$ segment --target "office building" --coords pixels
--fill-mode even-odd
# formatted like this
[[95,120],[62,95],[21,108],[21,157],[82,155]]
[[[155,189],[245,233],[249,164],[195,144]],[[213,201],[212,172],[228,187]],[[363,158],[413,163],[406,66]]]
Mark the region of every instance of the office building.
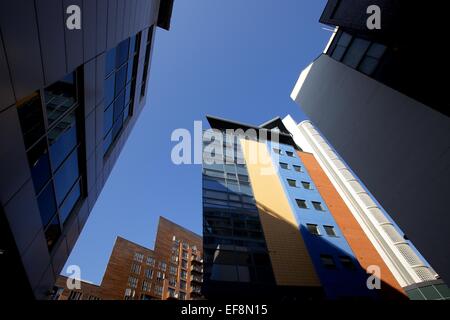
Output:
[[[47,299],[52,294],[51,290],[91,211],[147,99],[149,72],[157,27],[169,29],[173,0],[54,0],[50,1],[6,0],[0,2],[0,137],[2,143],[0,158],[0,258],[2,286],[10,290],[2,292],[12,298],[16,291],[24,298]],[[66,28],[67,10],[73,4],[81,9],[81,29]]]
[[[440,59],[436,54],[441,51],[439,41],[446,36],[441,34],[445,29],[445,11],[433,6],[401,1],[329,1],[319,21],[335,28],[323,53],[302,71],[291,96],[309,118],[326,137],[378,200],[426,257],[442,279],[448,283],[450,276],[450,261],[447,250],[443,249],[450,241],[448,230],[450,223],[446,201],[450,185],[450,117],[447,99],[446,81],[439,80],[439,70],[448,70],[448,59]],[[381,10],[381,30],[369,30],[366,26],[366,8],[372,4],[378,4]],[[415,30],[420,30],[420,45]]]
[[61,277],[55,290],[58,294],[60,300],[93,300],[93,297],[106,300],[165,300],[169,299],[186,300],[202,299],[201,289],[203,278],[202,237],[164,218],[160,216],[154,249],[147,248],[120,237],[117,237],[104,275],[101,284],[97,286],[82,282],[80,290],[71,290],[66,287],[65,277]]
[[[290,117],[284,119],[276,118],[259,126],[250,125],[208,116],[212,131],[205,131],[203,138],[203,214],[204,282],[203,293],[207,299],[219,299],[227,296],[262,297],[279,300],[364,299],[407,299],[400,273],[407,269],[408,274],[433,272],[429,265],[415,253],[414,248],[408,240],[403,239],[398,243],[388,242],[381,248],[378,239],[361,218],[361,207],[373,211],[379,220],[377,227],[383,226],[391,235],[399,236],[396,225],[380,207],[372,205],[375,201],[371,195],[358,189],[359,183],[355,177],[351,183],[365,203],[354,204],[355,197],[351,198],[343,192],[344,188],[335,182],[337,180],[320,159],[322,155],[305,143],[304,135]],[[379,272],[380,290],[370,290],[367,285],[369,277],[367,273],[375,265]],[[399,257],[401,249],[411,255],[406,258],[416,259],[417,263],[412,266]],[[387,255],[394,249],[397,260]],[[350,177],[350,172],[347,168],[343,173]]]

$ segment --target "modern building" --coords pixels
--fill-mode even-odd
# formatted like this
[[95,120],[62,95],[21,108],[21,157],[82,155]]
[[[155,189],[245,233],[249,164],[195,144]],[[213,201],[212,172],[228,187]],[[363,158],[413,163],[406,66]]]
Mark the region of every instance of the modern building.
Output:
[[186,300],[202,299],[201,289],[203,277],[202,237],[160,216],[154,250],[142,246],[120,237],[116,239],[102,282],[99,286],[83,282],[80,289],[71,290],[67,288],[66,277],[60,276],[55,291],[57,300],[92,300],[96,298],[107,300],[165,300],[169,299]]
[[[445,15],[448,11],[429,5],[399,1],[345,1],[329,1],[319,21],[336,28],[323,53],[302,71],[291,96],[317,128],[328,140],[386,210],[427,258],[440,277],[448,283],[450,276],[450,262],[448,249],[450,220],[446,204],[450,187],[450,123],[446,83],[439,78],[439,70],[449,70],[449,59],[440,59],[436,54],[442,50],[438,39],[446,38]],[[369,30],[366,25],[368,5],[377,4],[381,10],[381,30]],[[418,44],[418,30],[422,35]]]
[[[102,188],[105,183],[126,140],[146,102],[148,81],[156,27],[169,29],[173,0],[73,0],[34,1],[24,0],[5,0],[0,2],[0,138],[2,145],[0,151],[0,258],[1,272],[2,293],[10,297],[18,295],[28,298],[47,299],[51,294],[51,290],[87,219]],[[81,29],[66,28],[67,10],[70,5],[77,5],[81,10]]]
[[[259,126],[250,125],[208,116],[212,131],[205,131],[203,138],[203,206],[205,275],[203,293],[207,299],[219,299],[228,295],[272,298],[278,300],[362,299],[406,299],[405,282],[402,277],[413,277],[416,283],[421,282],[419,274],[434,274],[428,263],[417,254],[411,242],[401,236],[395,224],[367,191],[362,190],[359,182],[328,147],[323,151],[311,146],[324,140],[319,136],[312,142],[308,134],[315,133],[309,122],[298,126],[289,116],[284,119],[276,118]],[[374,266],[378,273],[373,277],[380,281],[380,290],[369,290],[367,283]],[[333,168],[321,158],[333,159]],[[302,129],[304,125],[309,130],[307,135]],[[396,239],[387,239],[385,233]],[[367,219],[368,211],[374,216]],[[336,171],[343,175],[336,178]],[[415,259],[411,265],[407,259]],[[440,299],[447,297],[437,294]]]

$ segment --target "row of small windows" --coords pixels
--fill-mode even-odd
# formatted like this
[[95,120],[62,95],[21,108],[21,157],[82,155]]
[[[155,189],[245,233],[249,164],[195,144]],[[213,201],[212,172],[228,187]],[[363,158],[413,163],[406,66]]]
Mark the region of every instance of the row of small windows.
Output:
[[288,156],[289,157],[294,157],[294,152],[290,151],[284,151],[278,148],[273,148],[273,150],[276,154],[280,155],[284,155],[284,154]]
[[[302,181],[300,182],[303,188],[308,190],[312,190],[312,186],[310,182],[304,181]],[[297,181],[293,179],[287,179],[288,185],[291,187],[300,187],[297,185]]]
[[[322,264],[326,269],[337,270],[338,268],[335,259],[332,255],[324,254],[323,254],[319,256],[322,263]],[[339,256],[338,259],[343,268],[349,270],[356,270],[356,267],[354,262],[353,259],[347,256]]]
[[[280,167],[285,170],[290,170],[290,165],[288,163],[280,162]],[[293,169],[297,172],[302,173],[303,171],[301,166],[297,165],[292,165]]]
[[[316,224],[306,224],[307,229],[309,232],[311,234],[319,236],[323,234],[321,233],[318,225]],[[338,236],[334,227],[332,226],[324,225],[323,228],[324,229],[326,234],[331,237],[336,237]]]
[[386,46],[379,43],[369,41],[359,37],[355,37],[345,32],[340,31],[336,36],[331,46],[328,54],[334,59],[342,62],[348,66],[364,73],[371,76],[374,73],[387,49]]
[[[302,199],[295,199],[298,207],[302,209],[309,209],[310,207],[308,205],[307,201]],[[311,201],[311,203],[314,209],[318,211],[325,211],[325,210],[321,202],[315,201]]]
[[49,250],[51,250],[61,235],[65,222],[82,195],[83,182],[79,168],[79,149],[80,143],[79,139],[77,118],[79,118],[76,71],[46,88],[36,92],[17,103],[17,109],[25,145],[33,183],[46,239]]

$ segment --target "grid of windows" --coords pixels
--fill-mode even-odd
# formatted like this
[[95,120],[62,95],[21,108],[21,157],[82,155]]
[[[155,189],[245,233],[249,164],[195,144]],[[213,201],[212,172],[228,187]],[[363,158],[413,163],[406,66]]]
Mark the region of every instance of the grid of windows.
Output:
[[369,41],[359,37],[355,37],[345,32],[339,31],[330,47],[328,54],[334,59],[342,62],[350,67],[360,71],[368,75],[372,75],[377,68],[387,49],[386,46],[379,43]]
[[77,82],[76,71],[42,90],[37,91],[17,103],[17,110],[27,154],[32,179],[49,250],[51,250],[61,235],[64,224],[84,192],[83,181],[79,166],[79,151],[80,141],[78,133],[78,112]]
[[104,102],[103,141],[103,146],[104,154],[106,154],[113,142],[118,136],[122,129],[124,124],[132,112],[133,94],[135,86],[140,38],[140,33],[119,43],[117,47],[111,49],[106,53],[105,64],[105,78],[104,85],[105,87]]

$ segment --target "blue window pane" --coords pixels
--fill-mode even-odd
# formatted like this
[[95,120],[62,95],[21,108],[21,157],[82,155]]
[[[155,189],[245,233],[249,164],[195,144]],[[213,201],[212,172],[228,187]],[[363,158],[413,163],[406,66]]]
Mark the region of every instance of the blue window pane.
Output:
[[129,116],[129,111],[130,111],[129,109],[130,105],[127,105],[124,110],[123,113],[123,120],[124,124],[125,122]]
[[113,122],[113,109],[114,111],[113,105],[109,105],[111,106],[104,112],[103,118],[104,116],[103,123],[103,132],[104,136],[109,132],[112,126]]
[[47,143],[46,139],[41,139],[41,141],[31,149],[28,153],[28,158],[30,166],[32,179],[34,186],[36,194],[39,193],[45,184],[50,178],[50,166],[48,153],[47,148]]
[[114,123],[112,131],[112,138],[113,140],[116,139],[116,138],[120,132],[122,128],[123,120],[123,113],[121,113],[119,117],[115,123]]
[[48,123],[50,125],[62,115],[71,107],[73,106],[76,101],[76,88],[75,73],[70,73],[60,80],[45,88],[44,92]]
[[136,37],[135,35],[131,37],[130,40],[129,57],[129,58],[133,57],[134,54],[136,49]]
[[345,54],[344,58],[343,59],[343,63],[353,68],[357,67],[369,46],[370,42],[364,39],[357,38],[353,40],[353,41]]
[[118,121],[117,120],[122,114],[124,108],[125,100],[125,92],[122,92],[119,96],[114,103],[114,122]]
[[46,226],[50,221],[53,217],[56,211],[56,207],[55,200],[53,184],[49,183],[47,186],[41,193],[38,197],[38,204],[40,212],[41,219],[44,226]]
[[124,65],[120,70],[116,72],[115,79],[115,96],[117,96],[120,91],[125,87],[126,79],[127,65]]
[[132,84],[130,83],[129,83],[126,88],[125,95],[125,104],[128,104],[130,102],[131,94],[131,88]]
[[113,48],[106,53],[105,64],[105,77],[111,73],[115,68],[116,54],[115,48]]
[[56,173],[54,178],[56,191],[56,197],[58,205],[60,205],[71,188],[79,176],[78,160],[78,156],[77,149],[75,149],[66,161],[62,165]]
[[48,136],[50,148],[50,156],[54,172],[59,167],[64,160],[77,144],[77,137],[76,122],[75,111],[74,111],[57,124],[56,127],[49,132]]
[[123,41],[117,46],[116,63],[116,69],[128,60],[128,53],[129,43],[129,39],[127,39]]
[[80,182],[78,182],[73,188],[70,193],[65,200],[63,204],[60,209],[60,220],[63,224],[64,223],[71,212],[76,203],[80,197]]
[[58,216],[56,215],[55,217],[47,228],[45,232],[45,235],[49,251],[51,251],[61,234],[60,224],[59,223]]
[[114,74],[109,77],[109,78],[105,80],[105,86],[104,90],[105,102],[105,108],[106,108],[111,104],[114,99],[115,78]]
[[127,71],[127,80],[126,80],[128,84],[132,79],[132,75],[133,71],[134,59],[130,59],[128,64]]
[[17,105],[19,119],[23,135],[25,146],[27,148],[31,147],[45,132],[44,120],[43,118],[41,102],[40,96],[38,92],[35,92],[29,97],[24,101]]
[[103,150],[104,154],[106,154],[110,147],[112,143],[112,129],[104,139],[103,144]]

